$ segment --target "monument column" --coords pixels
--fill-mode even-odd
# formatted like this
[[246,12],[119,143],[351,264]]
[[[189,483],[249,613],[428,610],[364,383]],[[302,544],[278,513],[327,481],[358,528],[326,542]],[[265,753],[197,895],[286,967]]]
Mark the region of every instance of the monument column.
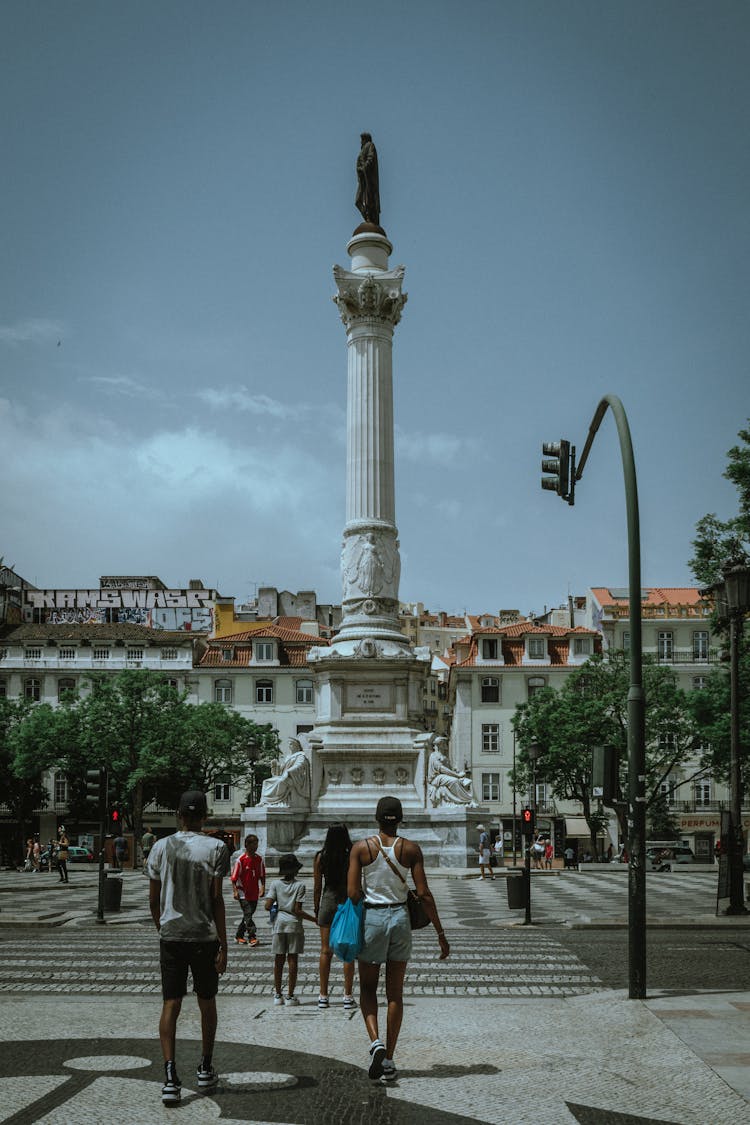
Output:
[[404,641],[398,618],[400,563],[398,535],[395,520],[392,365],[392,337],[407,298],[402,291],[404,267],[388,270],[388,259],[393,247],[381,229],[367,222],[355,232],[346,249],[351,257],[351,270],[333,267],[337,291],[334,297],[347,333],[348,354],[346,520],[341,558],[343,623],[337,637],[339,641],[367,638]]

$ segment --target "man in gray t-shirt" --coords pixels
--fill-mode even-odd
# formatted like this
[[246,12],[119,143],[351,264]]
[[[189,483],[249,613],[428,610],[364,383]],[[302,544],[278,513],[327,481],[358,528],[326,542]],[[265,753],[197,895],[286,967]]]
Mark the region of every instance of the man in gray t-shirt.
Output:
[[211,1062],[217,1024],[216,996],[219,976],[226,970],[227,946],[222,880],[229,872],[230,858],[226,843],[203,834],[201,830],[208,813],[204,793],[194,791],[182,794],[178,811],[180,830],[171,836],[160,839],[150,851],[147,867],[149,878],[149,905],[153,920],[159,932],[163,1003],[159,1032],[165,1065],[165,1080],[162,1090],[162,1100],[165,1105],[179,1104],[182,1084],[177,1076],[175,1057],[176,1025],[187,986],[188,969],[191,974],[200,1009],[203,1047],[197,1074],[198,1089],[208,1093],[216,1087],[219,1080]]

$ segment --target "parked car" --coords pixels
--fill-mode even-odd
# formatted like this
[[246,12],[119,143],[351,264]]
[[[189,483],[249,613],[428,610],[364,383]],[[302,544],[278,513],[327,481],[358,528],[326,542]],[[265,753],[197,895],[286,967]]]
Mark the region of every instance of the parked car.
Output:
[[[93,862],[94,858],[93,853],[84,847],[70,845],[68,849],[68,863],[88,863]],[[40,854],[40,866],[41,870],[47,870],[49,863],[49,847]],[[52,859],[52,867],[54,871],[58,866],[57,849],[55,849]]]

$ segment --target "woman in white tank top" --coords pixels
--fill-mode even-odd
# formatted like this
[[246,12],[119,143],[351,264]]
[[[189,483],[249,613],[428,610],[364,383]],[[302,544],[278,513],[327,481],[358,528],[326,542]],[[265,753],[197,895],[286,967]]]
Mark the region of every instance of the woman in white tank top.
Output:
[[[441,959],[447,958],[450,951],[426,877],[421,849],[415,842],[398,836],[398,826],[403,818],[402,805],[396,797],[388,796],[379,800],[376,812],[379,834],[360,841],[351,850],[347,893],[355,903],[364,898],[364,941],[359,957],[360,1006],[370,1040],[369,1077],[382,1083],[394,1082],[398,1074],[393,1059],[403,1016],[403,985],[407,963],[411,954],[412,934],[406,902],[411,878],[427,915],[437,931]],[[377,991],[381,964],[386,965],[387,1039],[385,1045],[379,1037]]]

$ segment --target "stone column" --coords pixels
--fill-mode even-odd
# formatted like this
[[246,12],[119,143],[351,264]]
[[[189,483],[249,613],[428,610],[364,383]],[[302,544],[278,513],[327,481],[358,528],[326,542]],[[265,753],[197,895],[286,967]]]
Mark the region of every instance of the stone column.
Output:
[[383,233],[367,232],[353,235],[347,247],[353,269],[333,268],[338,292],[334,297],[347,333],[348,353],[347,437],[347,503],[341,562],[343,620],[336,640],[343,642],[368,639],[404,642],[398,619],[398,599],[400,568],[398,533],[395,520],[392,367],[392,337],[407,297],[402,291],[404,267],[388,270],[388,257],[393,247]]

